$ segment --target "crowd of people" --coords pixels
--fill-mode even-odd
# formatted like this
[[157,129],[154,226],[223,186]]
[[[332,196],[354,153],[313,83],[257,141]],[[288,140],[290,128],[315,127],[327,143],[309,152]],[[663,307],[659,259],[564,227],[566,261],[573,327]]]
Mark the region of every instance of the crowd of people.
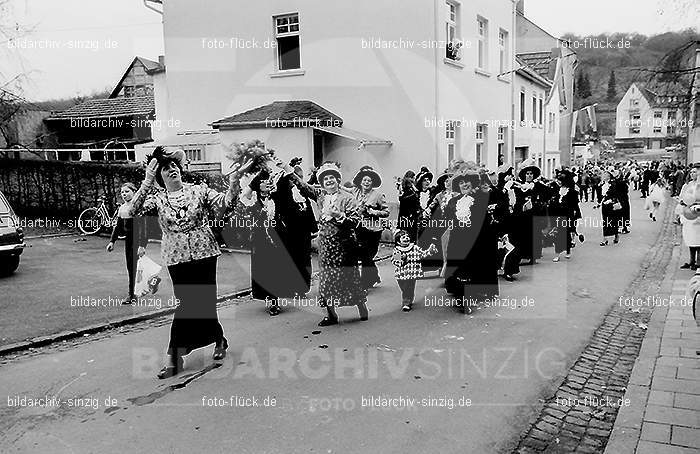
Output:
[[[176,374],[183,368],[183,357],[195,349],[214,343],[214,359],[224,358],[228,344],[216,312],[216,269],[220,248],[211,227],[213,221],[229,218],[242,205],[251,220],[251,283],[253,299],[265,301],[270,315],[279,315],[283,300],[303,301],[311,289],[314,242],[318,252],[318,297],[313,300],[327,311],[318,326],[330,326],[339,323],[338,308],[357,307],[360,320],[368,320],[367,295],[383,282],[375,261],[383,237],[393,240],[391,261],[401,297],[401,310],[412,311],[417,279],[438,279],[457,306],[468,312],[480,303],[499,296],[499,278],[515,282],[522,266],[535,266],[546,248],[553,248],[552,262],[571,259],[573,248],[586,239],[578,230],[582,201],[590,201],[602,212],[602,246],[619,243],[620,234],[630,233],[630,186],[655,202],[655,184],[665,190],[669,180],[672,193],[683,194],[683,166],[622,164],[596,165],[557,169],[554,178],[546,178],[532,158],[515,167],[505,163],[493,171],[459,159],[436,177],[427,166],[396,179],[398,214],[394,220],[384,192],[382,175],[370,166],[364,166],[345,183],[339,164],[327,161],[306,179],[298,158],[286,164],[270,153],[262,159],[236,163],[230,175],[228,192],[220,193],[202,184],[183,184],[181,175],[185,159],[183,150],[158,147],[149,158],[145,179],[140,188],[126,184],[121,192],[125,202],[120,209],[120,223],[107,248],[110,252],[120,234],[127,237],[127,262],[133,295],[133,264],[145,246],[132,218],[156,212],[162,232],[162,259],[168,269],[179,304],[172,323],[166,364],[159,374],[162,379]],[[692,267],[699,261],[700,235],[693,241],[688,233]],[[684,223],[684,232],[697,228],[700,218]],[[128,251],[139,245],[137,254]],[[694,168],[687,175],[698,176]]]

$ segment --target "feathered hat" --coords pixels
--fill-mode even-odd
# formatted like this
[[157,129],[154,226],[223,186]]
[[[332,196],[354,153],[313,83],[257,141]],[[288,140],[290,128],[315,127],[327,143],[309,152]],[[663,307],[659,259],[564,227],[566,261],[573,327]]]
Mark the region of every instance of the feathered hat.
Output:
[[470,182],[473,188],[479,187],[480,181],[480,177],[479,173],[473,170],[466,170],[466,171],[458,173],[454,175],[451,181],[451,188],[453,192],[460,192],[459,185],[460,182],[465,181]]
[[342,175],[339,166],[335,163],[330,162],[326,162],[318,169],[317,174],[317,179],[319,183],[322,183],[325,176],[330,174],[336,177],[340,182],[342,179]]
[[353,179],[353,185],[356,187],[360,187],[361,181],[365,176],[369,176],[372,180],[372,184],[373,188],[377,188],[381,186],[382,182],[381,177],[371,166],[367,165],[362,167],[358,172]]
[[416,185],[420,187],[422,180],[427,179],[428,179],[431,183],[434,177],[434,176],[427,167],[423,166],[416,176]]
[[525,173],[528,171],[532,171],[534,175],[534,178],[538,178],[541,174],[541,169],[537,165],[534,159],[530,158],[522,162],[519,168],[518,173],[518,177],[521,181],[525,179]]

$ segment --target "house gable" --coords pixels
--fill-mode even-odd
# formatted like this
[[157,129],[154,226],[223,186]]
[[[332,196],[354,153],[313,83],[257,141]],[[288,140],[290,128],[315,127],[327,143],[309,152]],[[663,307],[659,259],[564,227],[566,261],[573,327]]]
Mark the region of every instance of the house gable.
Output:
[[158,62],[136,56],[128,67],[108,98],[140,96],[149,96],[153,95],[153,83],[152,74],[162,68],[162,65]]

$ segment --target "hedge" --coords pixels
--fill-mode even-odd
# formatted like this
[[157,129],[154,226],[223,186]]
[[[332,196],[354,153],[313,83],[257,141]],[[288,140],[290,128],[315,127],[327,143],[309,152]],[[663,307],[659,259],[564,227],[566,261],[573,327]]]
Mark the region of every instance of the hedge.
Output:
[[[142,164],[125,163],[73,162],[6,159],[0,159],[0,189],[19,216],[34,218],[42,217],[64,219],[75,219],[86,208],[99,206],[98,199],[102,197],[109,212],[113,213],[121,202],[119,194],[121,185],[127,182],[132,182],[138,187],[144,178],[145,168]],[[198,184],[204,182],[218,191],[226,191],[228,187],[228,178],[220,174],[196,173],[183,171],[183,181]],[[243,246],[248,243],[249,232],[227,230],[222,234],[229,246]],[[238,206],[237,215],[242,216],[242,208]],[[160,237],[159,232],[153,232],[152,237]]]

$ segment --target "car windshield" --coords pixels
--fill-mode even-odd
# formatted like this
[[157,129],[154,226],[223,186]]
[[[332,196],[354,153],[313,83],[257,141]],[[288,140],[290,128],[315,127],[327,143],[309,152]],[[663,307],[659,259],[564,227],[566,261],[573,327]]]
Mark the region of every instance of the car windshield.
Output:
[[0,213],[9,213],[9,206],[4,197],[0,192]]

